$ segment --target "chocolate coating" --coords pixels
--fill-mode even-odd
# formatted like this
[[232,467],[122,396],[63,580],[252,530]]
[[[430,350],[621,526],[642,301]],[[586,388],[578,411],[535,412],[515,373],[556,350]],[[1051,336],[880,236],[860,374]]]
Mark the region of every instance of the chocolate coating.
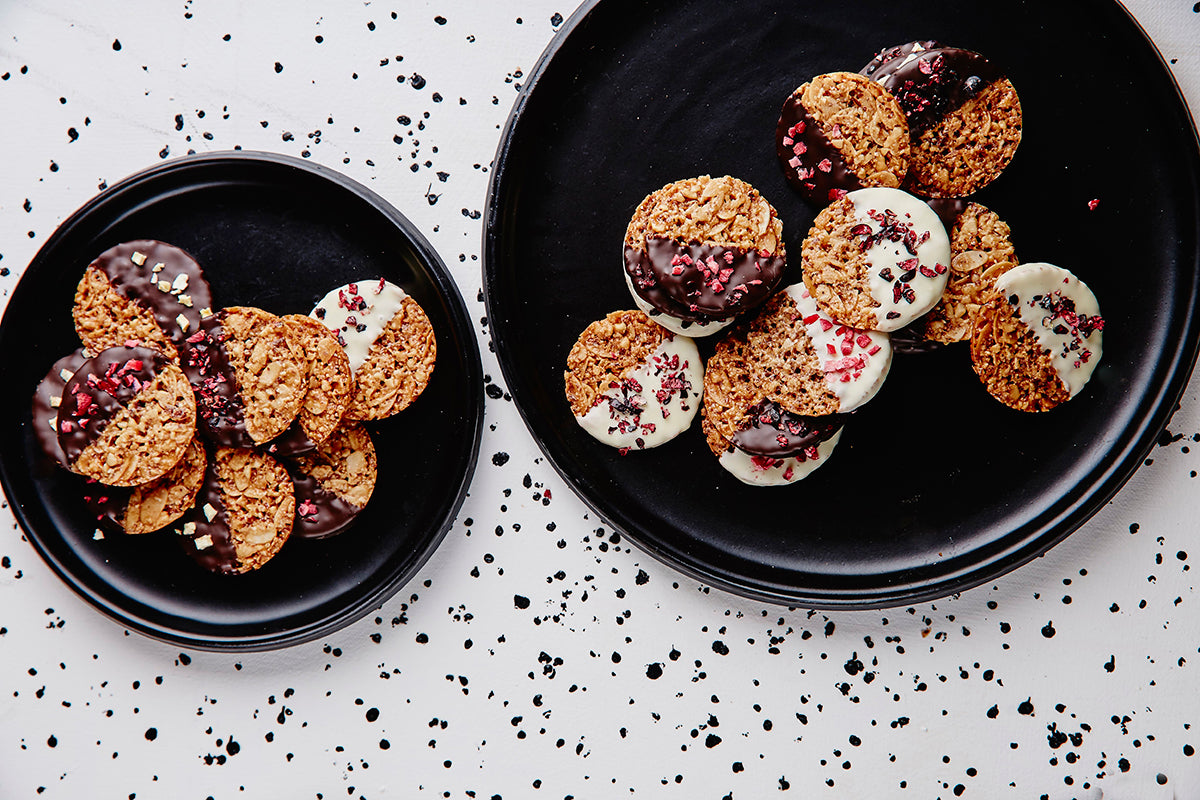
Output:
[[[220,480],[217,469],[217,459],[210,454],[207,463],[204,479],[192,510],[183,518],[186,523],[194,523],[194,530],[180,538],[187,553],[202,566],[210,571],[225,574],[236,574],[241,571],[235,544],[230,528],[228,515],[223,499]],[[201,548],[196,547],[196,540],[208,536],[211,540],[211,546]]]
[[343,499],[335,493],[324,489],[313,475],[302,474],[296,469],[291,469],[296,499],[296,512],[292,535],[304,538],[315,539],[325,538],[341,532],[349,526],[363,509]]
[[883,85],[896,97],[909,122],[910,134],[914,140],[923,132],[935,126],[945,116],[979,94],[985,87],[1004,77],[1000,69],[978,53],[959,48],[941,46],[932,41],[914,41],[882,52],[859,72]]
[[[173,343],[178,346],[201,325],[201,309],[209,309],[212,305],[211,290],[198,263],[187,253],[178,247],[154,240],[137,240],[115,245],[95,259],[91,265],[104,273],[115,291],[152,313],[158,325]],[[158,284],[163,280],[175,290],[164,291]],[[180,316],[187,321],[186,331],[179,323]],[[140,265],[132,258],[139,253]],[[158,264],[164,265],[156,271]]]
[[835,414],[819,417],[796,415],[781,408],[778,403],[764,399],[755,405],[751,412],[751,420],[748,426],[736,432],[731,440],[735,447],[749,454],[777,458],[792,456],[831,438],[845,423],[851,414]]
[[624,249],[624,264],[637,294],[656,309],[675,318],[696,322],[728,319],[765,301],[781,281],[786,262],[783,257],[752,250],[697,243],[683,243],[664,237],[651,237],[646,240],[644,250],[627,245]]
[[34,434],[43,453],[58,465],[66,466],[66,458],[59,444],[57,430],[58,410],[68,378],[63,378],[63,372],[73,375],[89,358],[81,348],[55,362],[46,375],[36,387],[32,403],[31,420]]
[[189,336],[180,347],[181,365],[196,393],[198,430],[204,438],[220,446],[231,447],[249,447],[255,445],[245,426],[245,407],[238,390],[233,366],[222,343],[224,338],[219,315],[212,315],[201,321],[196,332]]
[[266,451],[274,456],[293,456],[302,455],[314,451],[318,445],[311,440],[304,431],[297,419],[292,422],[284,432],[263,446]]
[[118,412],[131,402],[147,383],[153,380],[168,362],[165,356],[151,349],[138,347],[116,347],[106,349],[82,364],[63,388],[62,401],[58,410],[58,442],[68,466],[74,463],[85,449],[96,440]]
[[784,103],[776,130],[776,154],[787,181],[809,201],[823,207],[842,193],[863,188],[862,183],[824,133],[821,125],[802,104],[799,91],[795,91]]

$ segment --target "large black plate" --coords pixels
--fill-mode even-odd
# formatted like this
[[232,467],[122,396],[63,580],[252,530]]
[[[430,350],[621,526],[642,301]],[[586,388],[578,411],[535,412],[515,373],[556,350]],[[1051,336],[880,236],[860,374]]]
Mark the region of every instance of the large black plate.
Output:
[[[134,630],[189,646],[216,649],[268,649],[310,640],[354,620],[378,606],[416,572],[444,536],[462,502],[477,455],[482,422],[481,367],[476,343],[461,297],[439,256],[413,225],[383,199],[333,170],[278,154],[238,152],[196,156],[165,162],[110,187],[65,221],[34,258],[14,290],[0,327],[0,370],[6,385],[0,404],[0,475],[7,498],[34,546],[58,576],[93,605]],[[233,577],[207,573],[192,562],[169,533],[93,540],[94,522],[84,509],[75,475],[46,467],[30,431],[30,401],[34,387],[55,360],[79,346],[70,318],[74,287],[89,261],[112,244],[135,238],[157,238],[187,249],[206,270],[217,305],[254,305],[274,313],[306,313],[329,290],[350,281],[383,277],[403,287],[428,312],[438,341],[438,361],[427,391],[404,413],[372,426],[380,466],[375,494],[352,529],[325,541],[289,541],[276,558],[254,573]]]
[[[1140,28],[1116,2],[1050,3],[1014,0],[968,5],[950,0],[868,0],[852,3],[805,3],[780,0],[603,0],[583,7],[553,42],[528,79],[498,151],[488,204],[484,270],[491,331],[507,383],[532,432],[564,479],[608,522],[660,559],[703,580],[759,599],[821,607],[878,607],[943,596],[990,579],[1042,553],[1081,525],[1129,479],[1174,409],[1194,363],[1199,329],[1193,310],[1200,272],[1200,162],[1194,125],[1167,68]],[[981,51],[1004,65],[1022,97],[1025,137],[1009,170],[977,198],[1010,223],[1019,257],[1069,266],[1095,289],[1107,320],[1104,359],[1086,391],[1061,409],[1038,417],[1009,411],[983,393],[960,346],[933,355],[898,357],[883,392],[852,421],[830,463],[799,484],[783,489],[747,488],[722,472],[703,443],[698,425],[662,449],[620,456],[579,430],[563,397],[562,372],[571,343],[586,324],[612,310],[633,307],[620,274],[620,245],[629,216],[646,193],[674,180],[700,174],[731,174],[752,182],[780,210],[793,265],[815,212],[787,187],[773,155],[773,130],[784,98],[815,73],[859,69],[879,48],[928,37]]]

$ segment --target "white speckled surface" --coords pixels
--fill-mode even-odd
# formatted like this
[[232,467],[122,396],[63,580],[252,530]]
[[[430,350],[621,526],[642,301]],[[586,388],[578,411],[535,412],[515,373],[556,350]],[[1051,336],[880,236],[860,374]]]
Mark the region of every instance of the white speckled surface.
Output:
[[[1200,402],[1194,382],[1149,461],[1101,513],[1050,553],[1002,579],[940,602],[876,612],[809,613],[769,607],[706,588],[660,565],[593,520],[540,455],[501,385],[489,386],[482,458],[469,497],[451,533],[418,578],[378,611],[331,636],[280,652],[238,655],[186,652],[125,631],[76,598],[23,540],[6,506],[0,521],[0,798],[449,798],[766,797],[1191,798],[1200,796],[1200,637],[1196,474],[1200,464]],[[0,154],[0,291],[6,299],[24,267],[61,220],[105,186],[166,156],[238,146],[301,155],[345,172],[390,200],[422,229],[450,267],[478,324],[485,370],[499,384],[480,297],[481,216],[494,149],[524,76],[573,7],[553,0],[447,1],[333,4],[202,0],[130,3],[13,0],[0,7]],[[1127,4],[1163,51],[1194,111],[1200,107],[1200,7],[1189,0],[1138,0]]]

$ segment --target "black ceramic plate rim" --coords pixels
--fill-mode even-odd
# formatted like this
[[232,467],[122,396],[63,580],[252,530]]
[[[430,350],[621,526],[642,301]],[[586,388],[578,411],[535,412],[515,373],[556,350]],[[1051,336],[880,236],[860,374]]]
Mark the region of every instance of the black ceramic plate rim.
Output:
[[[93,592],[48,548],[26,514],[25,507],[15,501],[7,459],[0,459],[0,484],[14,514],[33,547],[50,568],[72,591],[113,621],[156,640],[209,651],[258,651],[279,649],[301,644],[335,631],[355,621],[390,598],[420,570],[449,531],[465,499],[478,457],[483,427],[482,366],[477,347],[461,349],[466,383],[475,389],[469,394],[470,446],[461,480],[452,488],[453,497],[441,522],[422,548],[369,591],[323,618],[276,633],[260,635],[196,636],[176,628],[152,622]],[[342,173],[319,164],[268,151],[235,150],[195,154],[171,159],[131,174],[93,197],[61,223],[32,259],[24,273],[41,268],[68,232],[123,191],[171,172],[206,166],[266,164],[298,170],[358,196],[384,217],[406,238],[432,283],[446,300],[457,335],[466,343],[476,339],[460,292],[440,257],[417,227],[384,198]],[[9,301],[20,298],[20,280]]]
[[[588,479],[567,469],[541,432],[545,422],[535,413],[520,380],[515,355],[503,345],[495,321],[502,317],[495,305],[496,266],[500,261],[500,230],[503,214],[500,199],[506,179],[510,179],[508,156],[519,131],[525,106],[560,49],[603,0],[590,0],[576,10],[545,49],[525,83],[507,121],[496,154],[485,209],[482,268],[486,311],[492,323],[491,336],[500,367],[520,414],[544,455],[581,500],[608,524],[653,557],[700,582],[744,597],[786,606],[838,610],[885,608],[939,599],[985,583],[1011,571],[1046,553],[1083,525],[1121,489],[1139,467],[1172,416],[1189,381],[1200,347],[1200,319],[1194,311],[1200,296],[1200,256],[1196,260],[1182,328],[1155,396],[1142,401],[1138,424],[1124,430],[1124,444],[1104,468],[1095,470],[1080,481],[1087,490],[1054,506],[1019,529],[1022,535],[1009,546],[945,572],[935,581],[904,582],[902,577],[891,585],[871,590],[818,590],[797,586],[781,588],[739,579],[692,558],[678,548],[661,546],[653,534],[639,530],[633,519],[621,508],[610,506],[593,498]],[[1200,152],[1200,134],[1177,82],[1149,35],[1121,3],[1114,3],[1137,33],[1149,44],[1187,119],[1195,154]],[[1200,215],[1193,223],[1200,231]]]

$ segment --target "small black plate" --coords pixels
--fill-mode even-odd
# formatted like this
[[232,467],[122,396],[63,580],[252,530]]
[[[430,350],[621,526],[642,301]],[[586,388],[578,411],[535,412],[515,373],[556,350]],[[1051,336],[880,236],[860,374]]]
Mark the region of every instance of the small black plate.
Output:
[[[0,402],[0,418],[11,420],[0,432],[0,481],[18,519],[43,559],[70,587],[103,612],[136,631],[191,647],[210,649],[270,649],[310,640],[360,618],[392,595],[419,569],[447,532],[463,500],[476,461],[482,425],[482,371],[476,341],[461,298],[443,262],[417,229],[384,199],[337,172],[299,159],[267,153],[231,152],[180,158],[135,174],[101,193],[64,222],[34,258],[13,291],[0,328],[0,371],[8,388]],[[141,238],[159,239],[183,247],[203,265],[217,306],[254,305],[273,313],[307,313],[328,290],[352,281],[385,278],[405,289],[428,313],[437,337],[438,359],[428,390],[404,413],[370,426],[379,456],[376,492],[353,528],[329,540],[291,540],[272,561],[253,573],[234,577],[208,573],[190,560],[170,533],[92,539],[96,525],[83,506],[77,477],[46,464],[30,430],[30,402],[34,388],[55,360],[80,346],[70,318],[74,288],[90,260],[117,242]]]
[[[1136,22],[1115,2],[1048,3],[1014,0],[965,5],[955,0],[863,0],[853,3],[804,3],[779,0],[605,0],[585,5],[556,38],[529,77],[498,150],[485,219],[484,278],[492,336],[509,389],[536,439],[565,480],[598,514],[652,554],[701,580],[759,599],[815,607],[880,607],[939,597],[982,583],[1039,555],[1080,526],[1132,475],[1172,413],[1193,366],[1200,332],[1194,310],[1200,275],[1200,161],[1194,124],[1165,64]],[[788,187],[775,160],[773,134],[781,106],[792,89],[818,73],[860,69],[879,49],[927,37],[979,51],[1002,64],[1021,95],[1025,138],[1006,174],[977,197],[1010,224],[1019,257],[1069,267],[1095,290],[1107,321],[1104,358],[1087,389],[1068,405],[1041,416],[1011,412],[983,392],[962,346],[897,358],[882,393],[853,419],[828,465],[788,488],[748,488],[723,472],[704,444],[698,424],[668,446],[623,456],[588,437],[574,421],[564,398],[562,373],[570,346],[587,323],[631,304],[620,270],[621,241],[632,211],[647,193],[673,180],[703,174],[738,176],[757,186],[780,212],[791,263],[787,283],[799,280],[798,255],[815,213]]]

